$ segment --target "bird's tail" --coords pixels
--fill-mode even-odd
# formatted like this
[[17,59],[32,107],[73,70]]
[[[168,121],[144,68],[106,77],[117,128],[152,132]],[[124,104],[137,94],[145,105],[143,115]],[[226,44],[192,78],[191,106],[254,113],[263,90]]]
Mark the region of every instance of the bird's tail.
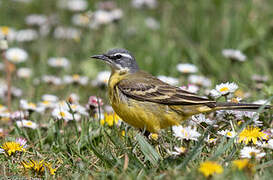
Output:
[[[258,104],[254,104],[240,103],[224,102],[217,102],[216,105],[215,110],[231,110],[248,111],[256,111],[261,107],[264,105]],[[267,105],[263,107],[265,108],[263,109],[272,109],[273,107],[273,106]]]

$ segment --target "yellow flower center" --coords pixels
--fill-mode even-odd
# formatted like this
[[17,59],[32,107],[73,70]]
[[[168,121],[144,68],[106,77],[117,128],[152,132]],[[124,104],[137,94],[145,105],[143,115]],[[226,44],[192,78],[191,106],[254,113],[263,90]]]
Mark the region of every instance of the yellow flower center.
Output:
[[186,152],[186,148],[185,147],[181,147],[179,148],[181,153],[185,153]]
[[30,102],[29,104],[28,102],[28,106],[32,108],[36,108],[36,104]]
[[75,74],[72,76],[73,80],[77,80],[76,81],[80,79],[80,76],[77,74]]
[[59,111],[59,115],[62,117],[65,117],[66,116],[65,112],[61,111],[60,113]]
[[18,56],[19,55],[14,53],[12,56],[12,60],[16,62],[18,62],[20,59],[20,57]]
[[252,157],[256,157],[257,153],[253,152],[251,152],[248,154]]
[[154,141],[158,140],[158,135],[159,134],[153,133],[150,135],[151,139],[156,140]]
[[45,100],[46,101],[41,102],[45,105],[47,105],[51,102]]
[[227,88],[229,87],[223,87],[218,91],[223,92],[230,90]]
[[77,106],[76,104],[73,104],[69,107],[72,107],[70,108],[74,110],[78,107]]
[[85,24],[87,24],[89,21],[90,20],[88,16],[87,15],[83,15],[80,17],[80,21]]
[[108,83],[108,79],[104,79],[103,82],[107,84]]
[[4,26],[0,28],[2,34],[6,36],[6,34],[7,36],[10,30],[9,27],[5,26]]
[[227,132],[227,136],[231,137],[232,135],[232,133],[231,132]]
[[183,136],[188,137],[188,133],[183,129],[180,131],[185,135]]
[[56,65],[62,65],[63,63],[62,58],[58,58],[57,60],[56,58]]
[[31,126],[33,123],[29,121],[26,123],[26,125]]

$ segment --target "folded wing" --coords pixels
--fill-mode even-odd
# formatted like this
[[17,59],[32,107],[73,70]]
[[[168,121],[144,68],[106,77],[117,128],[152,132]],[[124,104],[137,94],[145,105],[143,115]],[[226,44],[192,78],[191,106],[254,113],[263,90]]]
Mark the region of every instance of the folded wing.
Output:
[[146,101],[158,103],[168,105],[198,105],[202,104],[206,105],[210,107],[215,107],[216,102],[209,99],[181,89],[181,88],[170,85],[145,72],[140,72],[133,74],[118,83],[118,87],[121,92],[127,96],[134,99],[141,101]]

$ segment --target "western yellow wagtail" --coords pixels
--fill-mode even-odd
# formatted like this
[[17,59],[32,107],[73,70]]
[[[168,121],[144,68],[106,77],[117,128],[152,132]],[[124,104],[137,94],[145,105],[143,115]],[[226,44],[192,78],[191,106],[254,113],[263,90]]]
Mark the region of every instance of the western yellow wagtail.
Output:
[[[150,132],[157,132],[162,129],[175,125],[179,125],[181,121],[185,120],[191,116],[196,114],[226,109],[235,110],[254,110],[260,108],[262,105],[253,104],[231,103],[227,102],[225,103],[212,100],[181,89],[181,88],[170,85],[162,81],[148,73],[140,70],[134,57],[130,52],[124,49],[114,49],[109,51],[105,54],[92,56],[92,58],[99,59],[109,64],[112,70],[111,76],[108,82],[108,91],[111,104],[114,110],[122,119],[124,121],[137,128],[144,129]],[[269,108],[272,106],[267,106],[264,108]]]

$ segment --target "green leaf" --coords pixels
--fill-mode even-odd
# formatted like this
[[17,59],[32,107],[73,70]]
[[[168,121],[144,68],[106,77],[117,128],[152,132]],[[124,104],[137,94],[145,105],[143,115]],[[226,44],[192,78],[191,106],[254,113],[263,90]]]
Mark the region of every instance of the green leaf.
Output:
[[137,133],[136,140],[137,140],[139,145],[140,145],[140,148],[146,159],[150,162],[152,162],[150,163],[155,166],[159,163],[158,162],[161,158],[159,154],[157,152],[145,139],[142,135],[138,134]]

